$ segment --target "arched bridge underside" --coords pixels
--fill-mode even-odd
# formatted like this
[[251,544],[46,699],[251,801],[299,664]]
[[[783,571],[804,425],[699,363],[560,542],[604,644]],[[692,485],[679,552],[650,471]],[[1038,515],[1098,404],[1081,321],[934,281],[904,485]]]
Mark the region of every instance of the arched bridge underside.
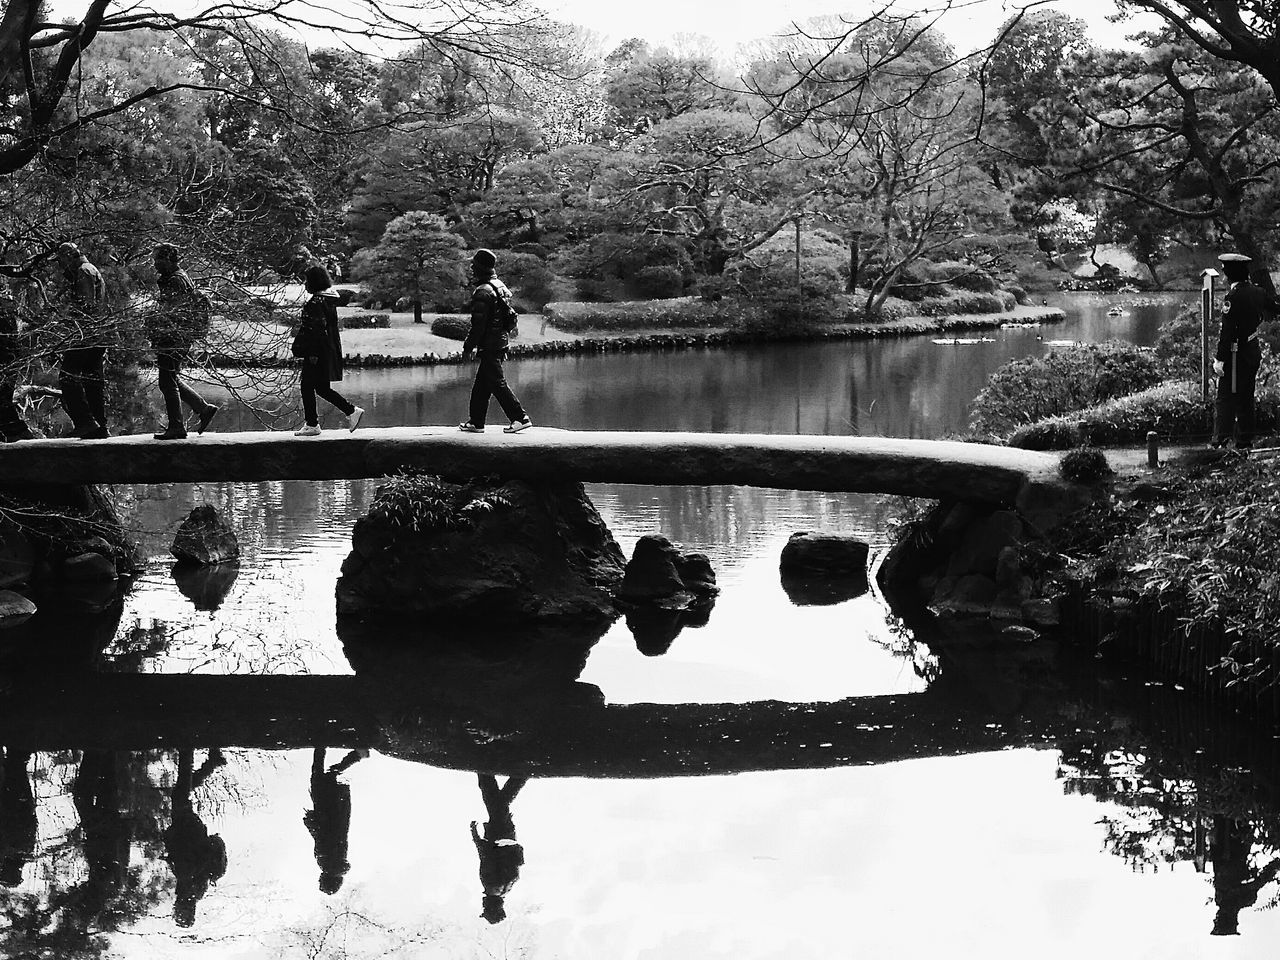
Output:
[[222,433],[163,443],[141,435],[91,441],[51,439],[0,445],[0,483],[77,484],[349,479],[385,476],[407,467],[449,477],[492,475],[532,481],[565,480],[657,485],[739,485],[837,492],[876,492],[937,499],[954,499],[1013,506],[1030,492],[1057,487],[1057,455],[988,445],[943,441],[860,437],[575,431],[536,427],[517,435],[504,435],[497,427],[482,435],[469,435],[444,427],[403,427],[327,433],[314,439],[275,432]]

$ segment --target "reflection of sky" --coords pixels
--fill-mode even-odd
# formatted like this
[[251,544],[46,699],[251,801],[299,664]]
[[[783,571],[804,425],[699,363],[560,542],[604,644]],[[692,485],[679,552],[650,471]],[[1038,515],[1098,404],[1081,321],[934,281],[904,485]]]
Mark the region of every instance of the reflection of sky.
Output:
[[[123,957],[370,957],[749,958],[838,956],[1015,958],[1269,956],[1280,931],[1280,912],[1244,911],[1239,938],[1210,940],[1212,887],[1188,865],[1140,876],[1102,849],[1100,818],[1118,809],[1085,796],[1064,796],[1053,751],[1020,751],[858,768],[664,780],[544,780],[531,782],[512,805],[527,864],[507,900],[509,922],[493,928],[480,919],[478,864],[467,826],[485,815],[474,777],[374,755],[344,775],[352,787],[351,872],[337,897],[321,895],[307,830],[309,752],[230,751],[230,762],[197,798],[209,827],[227,840],[229,871],[204,900],[193,931],[176,931],[167,904],[111,944]],[[621,621],[595,646],[582,676],[615,703],[826,699],[923,689],[908,661],[894,655],[884,611],[872,596],[830,607],[794,608],[778,585],[777,557],[790,531],[843,529],[883,544],[891,504],[878,498],[736,488],[660,488],[592,485],[591,494],[626,553],[643,533],[658,532],[711,557],[723,590],[707,627],[684,631],[661,658],[642,657]],[[925,340],[787,347],[770,356],[746,351],[513,363],[512,374],[538,417],[598,426],[824,431],[863,407],[897,427],[879,431],[934,436],[964,419],[964,406],[998,353],[1031,352],[1035,329],[1001,333],[1021,340],[978,348],[934,345]],[[216,502],[233,519],[247,555],[227,601],[216,614],[194,613],[158,560],[129,598],[124,622],[163,620],[176,625],[175,641],[153,670],[212,672],[348,672],[333,626],[333,588],[354,520],[368,506],[376,481],[148,487],[131,491],[127,510],[153,557],[164,557],[173,530],[194,501]],[[463,401],[467,369],[361,373],[343,389],[372,400],[373,423],[447,421]],[[1100,300],[1073,328],[1053,327],[1053,336],[1095,336],[1107,304]]]

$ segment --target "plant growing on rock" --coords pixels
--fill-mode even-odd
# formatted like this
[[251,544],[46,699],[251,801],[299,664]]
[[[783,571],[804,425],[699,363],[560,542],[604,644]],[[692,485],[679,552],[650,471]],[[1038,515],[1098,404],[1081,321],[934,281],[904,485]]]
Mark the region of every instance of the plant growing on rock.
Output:
[[509,501],[495,490],[477,495],[473,490],[449,483],[436,476],[412,473],[403,473],[392,477],[379,489],[368,515],[391,526],[421,534],[470,526],[481,514],[509,506]]

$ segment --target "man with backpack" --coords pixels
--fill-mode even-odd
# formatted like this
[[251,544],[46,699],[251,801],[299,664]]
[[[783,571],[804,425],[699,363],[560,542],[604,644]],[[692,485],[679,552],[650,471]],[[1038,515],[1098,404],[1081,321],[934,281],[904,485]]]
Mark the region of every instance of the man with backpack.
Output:
[[156,353],[159,388],[165,402],[167,421],[166,429],[153,435],[156,440],[186,439],[187,433],[182,408],[183,401],[199,416],[197,433],[201,435],[221,408],[206,401],[180,378],[181,362],[188,354],[192,344],[207,333],[209,318],[209,303],[179,264],[179,249],[172,243],[158,243],[154,249],[154,264],[157,274],[156,305],[148,325],[150,338]]
[[469,361],[474,351],[478,356],[479,363],[470,399],[470,418],[459,425],[461,431],[471,433],[483,432],[490,398],[495,396],[510,423],[503,432],[518,433],[532,426],[531,420],[505,380],[503,365],[510,339],[517,331],[518,313],[511,304],[511,292],[496,275],[496,256],[491,250],[481,249],[473,255],[471,267],[472,280],[475,284],[471,299],[471,327],[463,344],[463,359]]

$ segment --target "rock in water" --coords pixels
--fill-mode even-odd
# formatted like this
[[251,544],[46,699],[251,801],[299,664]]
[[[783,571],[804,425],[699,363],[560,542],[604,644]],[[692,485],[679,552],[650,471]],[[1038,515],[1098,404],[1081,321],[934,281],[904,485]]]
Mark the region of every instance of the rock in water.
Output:
[[811,576],[826,579],[845,574],[861,575],[864,579],[869,550],[868,545],[855,537],[848,535],[807,532],[794,533],[783,548],[780,560],[780,571],[792,578]]
[[630,602],[640,602],[673,595],[685,590],[685,585],[678,570],[677,563],[681,559],[679,551],[665,537],[658,535],[645,535],[638,540],[618,591],[619,599]]
[[232,528],[214,507],[206,504],[194,508],[179,527],[171,548],[172,555],[181,563],[205,565],[218,564],[237,559],[239,555],[238,541]]
[[443,623],[471,622],[480,626],[529,625],[565,620],[609,621],[617,616],[610,597],[623,575],[623,554],[579,482],[534,483],[475,479],[461,485],[426,476],[393,477],[379,492],[368,514],[358,520],[336,590],[339,615],[433,618]]
[[0,590],[0,628],[12,626],[22,622],[37,612],[37,607],[33,602],[20,594],[7,590]]

